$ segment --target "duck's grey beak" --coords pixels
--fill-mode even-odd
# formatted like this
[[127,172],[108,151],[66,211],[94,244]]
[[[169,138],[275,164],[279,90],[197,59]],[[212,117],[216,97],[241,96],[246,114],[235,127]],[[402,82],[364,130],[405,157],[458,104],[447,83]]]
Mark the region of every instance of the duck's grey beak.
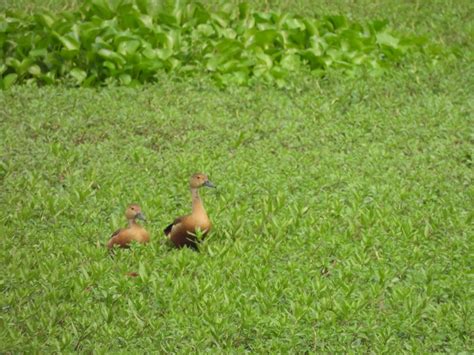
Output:
[[146,221],[145,215],[141,212],[140,212],[134,217],[137,219],[144,221]]
[[211,181],[207,180],[204,182],[204,186],[211,188],[216,188],[216,187]]

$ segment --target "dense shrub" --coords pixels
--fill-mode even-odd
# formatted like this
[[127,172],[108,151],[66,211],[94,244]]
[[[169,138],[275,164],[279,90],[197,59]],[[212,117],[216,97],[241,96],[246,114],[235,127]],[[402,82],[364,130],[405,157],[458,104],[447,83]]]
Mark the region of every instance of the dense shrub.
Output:
[[118,83],[124,85],[132,85],[156,80],[158,72],[169,72],[182,76],[197,73],[209,73],[221,84],[247,84],[254,78],[262,78],[282,85],[290,73],[302,68],[323,73],[328,67],[340,68],[349,72],[361,67],[377,71],[397,62],[409,48],[410,40],[401,38],[388,31],[386,21],[373,21],[369,23],[355,23],[342,16],[299,16],[286,13],[252,11],[246,3],[226,6],[211,11],[199,3],[180,4],[171,9],[160,8],[155,2],[147,0],[125,0],[121,1],[87,0],[81,8],[73,12],[28,14],[8,12],[0,15],[0,87],[7,88],[16,82],[35,82],[49,85],[67,79],[81,86]]

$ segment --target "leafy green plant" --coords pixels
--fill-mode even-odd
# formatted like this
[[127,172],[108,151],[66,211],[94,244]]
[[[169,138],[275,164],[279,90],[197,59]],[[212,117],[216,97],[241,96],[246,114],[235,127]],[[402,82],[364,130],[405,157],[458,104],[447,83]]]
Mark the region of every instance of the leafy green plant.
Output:
[[282,86],[290,74],[304,68],[323,73],[329,66],[351,71],[361,67],[377,71],[398,62],[410,47],[413,41],[399,37],[388,31],[386,21],[374,21],[367,23],[350,22],[345,16],[299,16],[286,13],[252,11],[246,2],[236,6],[225,6],[211,11],[199,3],[178,3],[171,9],[157,7],[152,0],[87,0],[79,10],[54,14],[43,12],[32,15],[8,11],[0,15],[0,85],[4,90],[15,83],[32,82],[51,84],[66,80],[85,87],[103,84],[135,85],[156,80],[160,72],[170,72],[182,77],[198,73],[208,73],[221,84],[247,84],[255,79],[273,81]]

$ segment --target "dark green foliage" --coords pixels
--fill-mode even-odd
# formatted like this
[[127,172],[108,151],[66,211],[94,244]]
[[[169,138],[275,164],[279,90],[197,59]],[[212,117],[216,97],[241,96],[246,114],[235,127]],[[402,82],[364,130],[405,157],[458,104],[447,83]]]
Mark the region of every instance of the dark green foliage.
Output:
[[42,84],[52,84],[65,79],[82,86],[105,84],[133,85],[157,80],[157,74],[168,71],[181,77],[204,72],[210,73],[220,84],[246,84],[257,78],[283,85],[289,74],[303,68],[322,73],[331,66],[350,72],[361,67],[377,72],[401,59],[411,43],[389,32],[384,21],[362,23],[352,22],[343,16],[299,16],[286,13],[252,11],[246,3],[235,6],[224,6],[211,11],[199,3],[183,3],[170,9],[154,6],[155,2],[147,0],[87,0],[79,10],[53,14],[45,12],[28,15],[16,12],[7,12],[0,15],[0,86],[5,89],[17,82],[36,82]]

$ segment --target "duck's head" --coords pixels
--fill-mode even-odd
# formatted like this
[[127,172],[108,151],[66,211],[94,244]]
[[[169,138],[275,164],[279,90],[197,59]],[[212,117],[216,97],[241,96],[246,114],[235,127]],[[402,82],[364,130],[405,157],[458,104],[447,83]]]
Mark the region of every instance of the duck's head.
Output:
[[193,188],[199,188],[204,186],[206,187],[215,188],[216,186],[209,180],[207,175],[201,173],[197,173],[190,177],[190,187]]
[[139,219],[145,221],[145,217],[141,210],[141,207],[137,204],[130,204],[127,208],[125,213],[126,217],[128,220],[132,220]]

